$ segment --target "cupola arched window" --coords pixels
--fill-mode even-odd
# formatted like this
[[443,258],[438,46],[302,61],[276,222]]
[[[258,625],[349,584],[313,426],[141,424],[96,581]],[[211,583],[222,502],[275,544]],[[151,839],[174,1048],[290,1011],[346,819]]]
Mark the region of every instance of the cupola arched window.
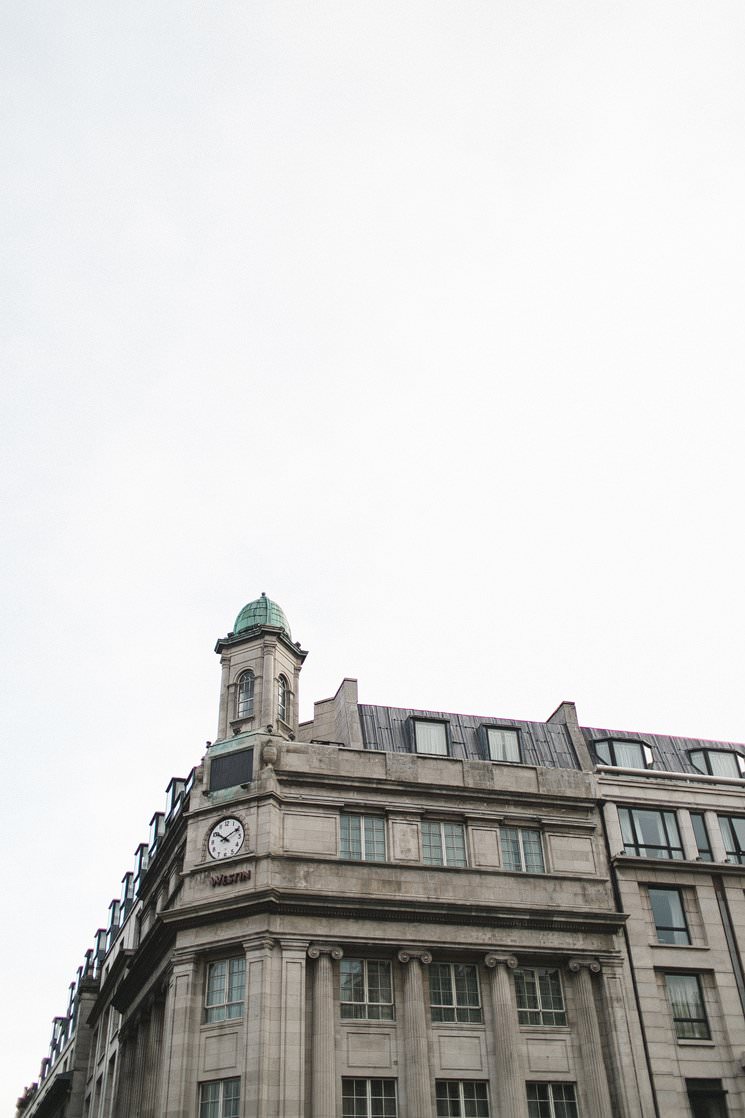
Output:
[[248,670],[241,675],[238,682],[236,713],[237,718],[246,718],[253,715],[255,677],[253,672]]
[[283,675],[280,675],[278,681],[278,703],[277,712],[280,719],[286,722],[288,721],[288,698],[289,692],[287,680]]

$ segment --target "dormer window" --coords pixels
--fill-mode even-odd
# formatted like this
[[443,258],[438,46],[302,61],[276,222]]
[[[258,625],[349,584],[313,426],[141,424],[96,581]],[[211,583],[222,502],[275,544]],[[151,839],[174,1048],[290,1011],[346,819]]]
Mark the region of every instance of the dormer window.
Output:
[[413,731],[415,751],[421,754],[448,756],[447,722],[438,720],[413,719]]
[[278,681],[278,703],[277,710],[278,716],[284,723],[288,721],[288,705],[289,690],[286,678],[280,674]]
[[651,748],[642,742],[631,740],[609,738],[594,741],[593,745],[598,761],[602,764],[619,767],[644,769],[653,767],[653,756]]
[[495,762],[504,762],[521,763],[519,733],[517,729],[497,726],[484,726],[483,730],[486,740],[488,759]]
[[717,777],[741,779],[745,776],[745,757],[733,750],[707,749],[689,751],[689,758],[692,764],[699,772]]
[[251,717],[253,714],[255,677],[253,672],[248,670],[241,675],[238,681],[236,716],[239,719]]

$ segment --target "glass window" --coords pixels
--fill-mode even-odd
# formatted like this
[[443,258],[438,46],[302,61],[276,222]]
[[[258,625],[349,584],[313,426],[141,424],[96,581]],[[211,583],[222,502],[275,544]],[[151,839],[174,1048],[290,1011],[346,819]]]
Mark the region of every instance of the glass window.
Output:
[[726,816],[718,816],[720,828],[726,852],[726,859],[728,863],[745,864],[745,818]]
[[504,869],[513,871],[531,873],[545,873],[540,831],[533,829],[503,826],[500,831],[502,857]]
[[689,752],[689,758],[694,767],[702,773],[715,776],[739,779],[743,777],[743,770],[745,763],[745,758],[735,751],[719,750],[698,750]]
[[490,1118],[486,1082],[466,1080],[436,1080],[436,1118]]
[[678,1039],[710,1039],[710,1032],[704,1006],[703,998],[699,976],[695,974],[666,974],[665,979],[673,1017],[675,1032]]
[[206,1009],[206,1022],[213,1022],[242,1017],[245,991],[245,957],[237,957],[208,964],[205,1005]]
[[436,721],[414,720],[414,728],[415,748],[417,753],[441,755],[448,756],[447,730],[446,723]]
[[658,941],[667,944],[690,944],[690,937],[685,915],[681,891],[676,888],[648,886],[648,892],[652,909]]
[[347,859],[373,861],[386,861],[385,829],[385,821],[382,817],[369,815],[341,814],[340,856]]
[[521,762],[518,730],[513,729],[496,727],[487,727],[486,732],[489,756],[490,760],[500,762]]
[[604,739],[593,742],[596,755],[600,763],[612,766],[632,768],[647,768],[652,767],[653,759],[651,748],[642,742],[617,739]]
[[253,712],[254,696],[254,674],[250,671],[246,671],[240,677],[238,682],[236,716],[238,718],[246,718],[252,716]]
[[230,1079],[216,1080],[200,1084],[199,1109],[199,1118],[239,1118],[240,1104],[240,1078],[231,1078]]
[[527,1089],[529,1118],[577,1118],[578,1113],[574,1087],[574,1083],[527,1083]]
[[210,763],[209,775],[211,792],[252,782],[253,756],[253,748],[248,748],[229,753],[214,756]]
[[342,1019],[392,1020],[394,1016],[391,971],[391,965],[387,961],[343,959],[340,965],[340,998]]
[[431,821],[423,821],[421,825],[422,835],[423,859],[425,863],[434,865],[463,866],[467,864],[466,855],[464,825],[457,823],[450,823]]
[[709,839],[707,828],[703,814],[690,812],[690,817],[697,845],[699,858],[703,861],[713,861],[713,855]]
[[564,1026],[567,1022],[560,975],[558,969],[533,968],[516,970],[514,974],[519,1022],[524,1025]]
[[683,853],[675,812],[621,807],[619,811],[619,818],[627,855],[659,859],[683,859]]
[[370,1079],[342,1078],[342,1118],[397,1118],[396,1079]]
[[278,705],[277,709],[279,718],[287,723],[288,720],[288,686],[286,678],[280,674],[278,681]]
[[442,963],[435,963],[429,967],[431,1012],[433,1022],[482,1022],[482,1014],[477,967],[473,965]]

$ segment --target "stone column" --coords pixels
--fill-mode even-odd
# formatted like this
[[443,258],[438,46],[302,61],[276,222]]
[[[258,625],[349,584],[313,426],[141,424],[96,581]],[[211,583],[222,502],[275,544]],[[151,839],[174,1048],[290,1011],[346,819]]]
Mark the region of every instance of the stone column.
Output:
[[591,975],[600,973],[601,967],[597,960],[579,959],[569,960],[568,968],[576,977],[574,982],[577,1017],[577,1031],[582,1060],[584,1087],[587,1100],[587,1112],[594,1118],[613,1118],[607,1077],[603,1058],[601,1036],[596,1010]]
[[268,1118],[277,1099],[272,1077],[272,1061],[276,1062],[276,1055],[280,1044],[276,982],[272,982],[272,960],[275,943],[270,937],[247,940],[243,944],[246,956],[246,1005],[244,1061],[245,1075],[242,1080],[241,1095],[244,1112],[252,1118]]
[[484,960],[489,972],[493,1018],[493,1032],[496,1060],[490,1079],[490,1088],[495,1104],[495,1114],[508,1115],[512,1118],[528,1118],[527,1095],[524,1078],[521,1070],[518,1043],[518,1019],[514,986],[510,972],[517,967],[517,959],[511,955],[488,953]]
[[229,673],[230,661],[229,657],[222,655],[221,660],[221,685],[219,711],[217,735],[217,741],[228,737],[228,723],[234,715],[230,708],[230,703],[233,696],[233,688],[229,686]]
[[632,990],[627,990],[628,977],[621,959],[606,959],[603,964],[603,998],[604,1014],[608,1029],[609,1053],[611,1064],[611,1078],[614,1089],[614,1104],[618,1110],[618,1118],[653,1118],[654,1106],[645,1055],[639,1030],[638,1021]]
[[422,965],[429,965],[432,961],[432,954],[423,950],[404,949],[398,953],[398,961],[404,965],[404,1017],[405,1057],[406,1113],[414,1118],[427,1118],[432,1115],[432,1087],[429,1054],[427,1009],[424,995]]
[[161,1084],[159,1118],[181,1118],[190,1113],[194,1079],[193,1050],[198,1040],[201,1005],[201,984],[197,981],[199,963],[195,952],[188,950],[176,950],[167,994],[161,1064]]
[[303,1118],[305,1095],[305,969],[308,941],[280,940],[281,951],[280,1022],[281,1050],[279,1057],[280,1064],[279,1103],[278,1113],[284,1118]]
[[130,1103],[130,1112],[131,1118],[139,1118],[142,1113],[142,1105],[144,1089],[145,1071],[145,1064],[147,1049],[147,1041],[149,1033],[149,1017],[143,1013],[139,1018],[135,1051],[133,1065],[131,1071],[132,1083]]
[[323,1118],[336,1113],[335,1028],[333,969],[332,960],[339,961],[343,956],[342,948],[315,944],[308,948],[308,956],[315,961],[313,981],[312,1030],[311,1046],[312,1056],[312,1118]]
[[161,999],[157,997],[153,1001],[150,1016],[150,1023],[148,1035],[145,1088],[143,1098],[142,1112],[143,1118],[159,1118],[158,1103],[158,1088],[160,1080],[161,1064],[161,1050],[163,1031],[163,1004]]
[[608,841],[610,854],[611,858],[623,854],[625,846],[619,819],[618,808],[615,803],[605,802],[603,805],[603,814]]
[[690,814],[688,810],[680,809],[676,813],[676,819],[680,835],[685,860],[694,861],[698,859],[698,849],[692,824],[690,818]]
[[126,1031],[120,1027],[119,1036],[118,1061],[116,1085],[116,1096],[113,1111],[115,1118],[128,1118],[132,1111],[132,1085],[134,1070],[134,1058],[136,1045],[135,1036],[131,1028]]
[[708,833],[714,862],[726,862],[727,858],[726,850],[716,811],[705,811],[704,818]]
[[265,642],[262,650],[263,654],[260,705],[260,725],[262,730],[270,724],[276,727],[276,695],[275,662],[274,647]]

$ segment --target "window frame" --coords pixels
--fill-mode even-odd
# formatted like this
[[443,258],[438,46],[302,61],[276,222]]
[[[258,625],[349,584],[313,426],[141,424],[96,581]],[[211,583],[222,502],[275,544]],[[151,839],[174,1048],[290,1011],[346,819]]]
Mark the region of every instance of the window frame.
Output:
[[[677,1041],[711,1041],[711,1029],[708,1018],[701,975],[697,972],[665,971],[664,975],[666,992],[674,1034]],[[702,1012],[701,1016],[676,1016],[675,1005],[670,986],[670,979],[688,979],[695,982],[700,1007]],[[680,1026],[686,1024],[703,1025],[705,1029],[705,1034],[686,1033],[680,1031]]]
[[[570,1103],[573,1108],[573,1114],[568,1115],[568,1118],[577,1118],[578,1112],[576,1085],[575,1081],[526,1081],[526,1088],[529,1118],[540,1118],[543,1111],[532,1108],[530,1104],[536,1104],[541,1107],[548,1102],[550,1118],[557,1118],[556,1103],[561,1103],[563,1115],[567,1115],[566,1104]],[[558,1087],[564,1091],[570,1088],[573,1097],[569,1099],[556,1099],[553,1094]],[[537,1091],[546,1090],[546,1098],[530,1099],[531,1089]]]
[[[658,943],[668,946],[690,946],[692,942],[690,927],[686,910],[684,890],[679,887],[666,885],[653,884],[646,885],[649,902]],[[682,919],[682,926],[658,924],[652,897],[653,892],[677,895]],[[662,938],[660,932],[678,934],[684,933],[686,937],[684,941]]]
[[[232,955],[206,961],[204,996],[203,1002],[205,1023],[212,1024],[243,1019],[245,1015],[246,983],[246,962],[245,955]],[[226,966],[225,977],[224,999],[219,1002],[209,1002],[210,987],[213,969],[221,966]],[[240,984],[240,999],[227,1000],[229,996],[233,991],[233,986],[231,980],[233,976],[233,964],[241,964],[237,971],[242,977]],[[229,1013],[230,1008],[236,1006],[240,1012]],[[221,1017],[218,1012],[221,1008],[226,1010]]]
[[[465,824],[461,822],[438,820],[422,819],[420,825],[422,849],[422,863],[428,865],[455,868],[463,868],[468,866],[468,855]],[[462,841],[462,861],[452,860],[448,857],[448,843],[445,828],[459,830]],[[433,843],[425,841],[425,827],[429,836],[437,833],[439,840],[440,861],[432,860],[426,857],[426,851],[434,849]],[[454,844],[450,843],[451,849]]]
[[[688,749],[688,760],[698,773],[715,777],[734,780],[745,779],[745,757],[735,749],[707,748]],[[735,758],[736,767],[739,773],[733,775],[724,775],[712,772],[710,754],[719,754]],[[705,768],[701,769],[694,759],[695,755],[699,755],[704,759]]]
[[[713,862],[714,860],[710,836],[704,813],[702,812],[689,812],[692,828],[694,832],[698,854],[698,859],[707,862]],[[706,841],[702,844],[701,838]]]
[[[436,1118],[489,1118],[491,1113],[488,1084],[487,1080],[438,1078],[435,1083]],[[443,1087],[449,1096],[452,1086],[457,1086],[458,1098],[454,1100],[450,1097],[440,1098],[441,1091]],[[474,1098],[466,1099],[465,1087],[474,1087]],[[482,1088],[483,1098],[476,1098],[476,1088]],[[457,1112],[452,1109],[453,1102],[457,1103]],[[482,1101],[485,1105],[485,1109],[478,1109]],[[444,1103],[447,1109],[442,1109],[441,1103]]]
[[[483,1005],[478,964],[436,961],[429,965],[430,1018],[433,1024],[483,1024]],[[472,972],[475,982],[477,1003],[458,1002],[459,989],[456,973],[456,967]],[[434,975],[437,970],[448,973],[448,983],[451,1002],[434,1002]],[[452,1017],[444,1015],[452,1010]],[[437,981],[441,989],[443,982]]]
[[[372,1084],[377,1083],[392,1085],[393,1091],[392,1095],[393,1109],[388,1108],[382,1112],[384,1118],[398,1118],[398,1078],[387,1076],[374,1077],[354,1076],[342,1076],[342,1118],[373,1118],[372,1101]],[[365,1114],[361,1115],[356,1105],[360,1098],[356,1094],[352,1094],[351,1101],[354,1105],[351,1110],[344,1105],[351,1099],[345,1092],[347,1085],[365,1083],[364,1095]],[[391,1101],[390,1095],[387,1100],[381,1095],[383,1102]],[[357,1089],[353,1087],[353,1092]]]
[[[677,861],[686,860],[682,844],[682,840],[675,810],[623,804],[618,806],[619,823],[624,844],[624,855],[631,857],[644,858],[659,861]],[[658,815],[662,821],[664,834],[668,840],[665,846],[640,840],[644,837],[639,835],[635,814],[641,812]],[[623,812],[628,813],[630,828],[634,841],[630,843],[626,841],[622,817]],[[668,817],[672,818],[677,833],[678,845],[671,843],[668,827]],[[668,855],[640,853],[639,850],[649,850],[668,851]]]
[[[594,753],[598,763],[612,767],[646,770],[654,768],[654,757],[652,749],[647,743],[639,739],[627,739],[608,737],[607,738],[593,739],[592,744]],[[616,746],[639,746],[644,763],[640,765],[631,765],[618,762],[616,755]],[[598,751],[598,746],[607,747],[610,760],[605,760]]]
[[290,697],[289,683],[285,675],[281,673],[277,679],[277,715],[280,720],[289,725]]
[[[207,1080],[199,1082],[198,1114],[200,1118],[239,1118],[241,1101],[240,1094],[240,1087],[241,1081],[239,1076],[232,1076],[221,1079]],[[218,1099],[204,1099],[205,1088],[210,1088],[218,1086]],[[237,1084],[238,1088],[237,1096],[225,1099],[227,1085]],[[229,1114],[225,1108],[226,1102],[238,1104]],[[217,1113],[207,1109],[217,1103]]]
[[[339,972],[339,992],[340,1020],[351,1022],[362,1021],[391,1022],[395,1020],[395,996],[392,966],[390,960],[358,958],[344,958],[340,961]],[[390,1001],[373,1001],[370,997],[370,964],[387,967],[388,973],[388,981],[390,993]],[[344,1000],[344,968],[353,964],[361,964],[362,972],[363,1001]],[[345,1007],[352,1009],[358,1007],[365,1011],[357,1014],[353,1012],[345,1013]],[[378,1014],[369,1012],[371,1008],[381,1010]],[[382,1010],[390,1010],[387,1014]]]
[[[235,704],[235,720],[241,720],[253,717],[254,711],[255,689],[255,673],[250,669],[246,669],[239,674],[236,681]],[[244,693],[246,689],[244,684],[250,681],[250,694],[246,697]]]
[[[522,738],[519,727],[495,723],[484,723],[481,727],[481,735],[486,761],[495,764],[524,764]],[[491,731],[514,734],[517,758],[509,758],[493,757],[490,736]]]
[[[741,839],[732,823],[736,821],[743,824],[745,829],[745,816],[717,813],[717,818],[726,856],[726,863],[733,864],[745,865],[745,834]],[[723,824],[726,824],[731,838],[727,838]]]
[[[418,755],[428,757],[438,757],[449,758],[452,754],[452,746],[450,734],[450,724],[448,719],[426,717],[412,716],[410,720],[413,752]],[[434,725],[443,726],[445,751],[435,751],[419,748],[417,736],[417,728],[419,724],[429,726]]]
[[[503,871],[531,874],[547,873],[546,859],[541,828],[523,826],[514,824],[502,824],[499,829],[500,833],[499,839],[500,843],[501,867]],[[537,836],[541,857],[541,868],[537,869],[528,867],[525,855],[525,841],[524,837],[525,833]],[[508,865],[505,847],[506,832],[515,832],[517,836],[520,859],[520,866]]]
[[[566,1027],[568,1023],[563,984],[559,968],[553,967],[518,967],[513,974],[519,1025],[526,1027],[548,1027],[555,1028]],[[561,1008],[551,1007],[543,1004],[544,997],[548,1000],[549,994],[542,990],[540,981],[542,977],[555,977],[560,995]],[[526,974],[532,975],[537,1006],[533,1007],[527,1004],[522,1007],[520,1003],[522,993],[528,994],[524,980]],[[539,1020],[528,1020],[528,1015],[538,1016]],[[559,1017],[563,1020],[548,1020],[547,1017]]]
[[[357,862],[369,862],[381,864],[387,862],[388,842],[386,816],[357,812],[348,812],[342,811],[340,815],[339,844],[339,858]],[[354,845],[350,842],[348,849],[344,850],[345,828],[345,821],[349,821],[350,827],[353,820],[359,821],[359,842],[360,854],[358,858],[352,851]],[[378,840],[376,835],[368,836],[367,829],[368,820],[373,830],[376,824],[380,824],[382,835],[382,857],[370,856],[369,850],[373,850]]]

